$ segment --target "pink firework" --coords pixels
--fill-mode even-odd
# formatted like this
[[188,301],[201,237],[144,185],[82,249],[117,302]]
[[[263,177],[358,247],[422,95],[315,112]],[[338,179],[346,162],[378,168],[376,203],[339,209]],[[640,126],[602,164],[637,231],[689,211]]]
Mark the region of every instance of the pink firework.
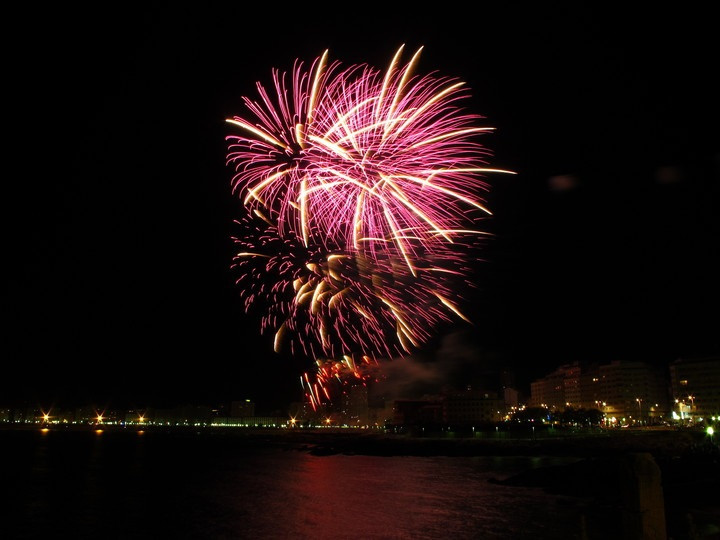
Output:
[[317,372],[300,380],[313,406],[329,396],[327,386],[331,380],[349,378],[365,381],[380,357],[389,358],[423,345],[438,325],[456,318],[468,320],[457,307],[461,299],[455,292],[457,283],[469,283],[468,249],[483,232],[473,227],[479,218],[489,213],[481,196],[487,189],[483,174],[508,171],[486,168],[487,151],[477,139],[492,128],[480,125],[481,116],[465,113],[460,104],[469,96],[462,82],[453,79],[413,75],[420,49],[407,64],[400,65],[401,46],[384,73],[364,65],[343,68],[337,63],[327,64],[327,51],[307,69],[297,61],[290,75],[273,70],[273,92],[258,83],[259,101],[243,98],[251,116],[228,119],[241,134],[229,136],[228,164],[234,165],[233,190],[242,200],[249,214],[242,221],[243,233],[234,240],[242,247],[235,260],[247,307],[259,301],[268,306],[261,325],[273,331],[276,351],[286,342],[316,360]]
[[236,169],[232,185],[250,211],[276,225],[281,236],[292,233],[306,244],[336,245],[347,251],[361,251],[373,259],[397,253],[412,274],[416,274],[415,261],[439,249],[440,244],[454,242],[458,237],[479,232],[469,228],[468,210],[489,213],[480,196],[487,186],[479,177],[487,172],[510,172],[486,168],[484,158],[489,154],[476,139],[493,128],[478,125],[480,116],[464,113],[459,104],[467,95],[462,82],[451,79],[412,75],[420,49],[406,65],[400,67],[401,46],[384,73],[364,65],[341,69],[337,63],[327,66],[327,52],[305,72],[302,63],[296,63],[289,80],[287,74],[273,71],[274,94],[258,84],[260,102],[243,98],[254,119],[233,118],[227,121],[241,129],[242,135],[231,136],[228,160]]

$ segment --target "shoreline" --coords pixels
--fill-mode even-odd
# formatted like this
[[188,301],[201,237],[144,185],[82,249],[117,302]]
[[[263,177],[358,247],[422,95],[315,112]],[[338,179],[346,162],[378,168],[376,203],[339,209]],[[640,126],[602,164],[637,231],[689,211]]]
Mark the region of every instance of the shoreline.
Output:
[[315,455],[330,455],[337,454],[391,456],[507,456],[512,455],[535,456],[562,456],[583,458],[616,456],[630,453],[647,452],[658,458],[680,457],[697,452],[718,452],[720,447],[703,432],[695,430],[612,430],[565,432],[551,436],[542,433],[535,436],[525,433],[477,433],[473,436],[420,436],[387,433],[380,430],[322,428],[318,429],[296,428],[288,429],[175,426],[55,425],[6,425],[0,425],[0,432],[19,432],[48,434],[73,433],[166,435],[180,437],[197,436],[220,437],[242,441],[252,445],[275,447],[280,449],[305,451]]

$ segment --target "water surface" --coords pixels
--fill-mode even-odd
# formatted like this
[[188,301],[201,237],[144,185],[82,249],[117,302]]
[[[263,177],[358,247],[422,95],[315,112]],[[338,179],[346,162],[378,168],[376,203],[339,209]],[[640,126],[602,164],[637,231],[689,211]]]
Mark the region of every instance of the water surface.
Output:
[[577,537],[580,529],[579,501],[547,494],[538,488],[504,486],[490,482],[532,468],[568,462],[568,458],[506,457],[388,457],[353,455],[315,456],[303,451],[285,450],[236,437],[205,433],[70,432],[0,431],[3,460],[1,489],[11,500],[2,507],[3,528],[13,538],[155,538],[272,539],[276,538],[357,539],[509,538],[561,539]]

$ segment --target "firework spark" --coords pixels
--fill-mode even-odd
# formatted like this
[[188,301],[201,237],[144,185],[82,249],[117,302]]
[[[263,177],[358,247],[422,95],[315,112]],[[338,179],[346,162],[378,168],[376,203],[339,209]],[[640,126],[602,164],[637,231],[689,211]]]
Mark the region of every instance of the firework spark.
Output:
[[293,354],[300,352],[312,358],[341,358],[347,354],[368,355],[373,358],[398,356],[408,352],[431,337],[431,329],[443,322],[450,322],[452,314],[465,318],[449,299],[454,296],[450,286],[458,281],[446,279],[449,274],[456,278],[465,275],[463,258],[450,256],[434,265],[430,258],[419,261],[416,275],[410,274],[401,260],[387,260],[380,264],[365,258],[361,252],[326,251],[326,246],[306,248],[301,240],[291,235],[281,238],[276,228],[256,219],[247,218],[238,222],[241,234],[233,239],[239,247],[233,266],[237,271],[237,280],[247,311],[255,304],[263,305],[262,330],[273,332],[275,352],[287,346]]
[[[480,216],[490,214],[481,195],[489,188],[483,179],[485,174],[511,172],[487,167],[488,150],[477,139],[494,128],[480,125],[481,116],[465,113],[461,103],[470,96],[463,82],[454,79],[413,74],[421,50],[402,66],[400,47],[385,73],[363,64],[342,68],[338,62],[328,63],[327,51],[307,68],[297,61],[290,74],[273,70],[273,91],[257,83],[259,101],[243,98],[250,116],[227,119],[240,133],[229,137],[228,163],[234,167],[233,190],[242,200],[249,216],[240,222],[245,231],[235,239],[242,249],[235,258],[248,306],[259,300],[268,306],[262,327],[274,331],[276,350],[289,340],[293,353],[298,344],[304,353],[319,361],[314,382],[305,376],[304,386],[313,402],[321,401],[323,384],[345,372],[362,379],[358,366],[374,364],[379,357],[391,357],[423,345],[439,323],[454,318],[466,319],[454,290],[458,280],[468,280],[465,246],[484,233],[474,227]],[[255,225],[251,215],[263,219],[263,226]]]

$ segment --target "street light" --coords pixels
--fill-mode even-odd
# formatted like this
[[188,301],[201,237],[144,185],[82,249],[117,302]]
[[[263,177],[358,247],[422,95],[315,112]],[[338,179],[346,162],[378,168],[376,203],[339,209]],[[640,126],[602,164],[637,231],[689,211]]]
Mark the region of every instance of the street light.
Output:
[[642,424],[642,410],[641,405],[643,400],[641,399],[643,398],[636,398],[636,400],[638,403],[639,412],[638,417],[639,415],[639,420]]
[[603,411],[605,422],[606,427],[608,427],[608,422],[609,420],[607,411],[608,407],[607,406],[607,402],[603,401],[602,400]]

